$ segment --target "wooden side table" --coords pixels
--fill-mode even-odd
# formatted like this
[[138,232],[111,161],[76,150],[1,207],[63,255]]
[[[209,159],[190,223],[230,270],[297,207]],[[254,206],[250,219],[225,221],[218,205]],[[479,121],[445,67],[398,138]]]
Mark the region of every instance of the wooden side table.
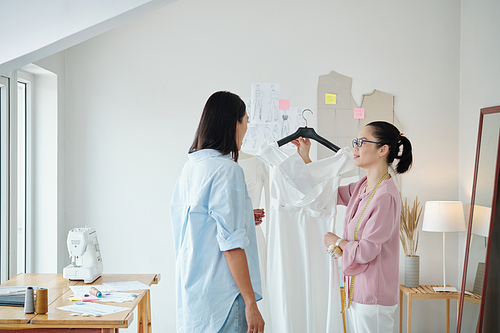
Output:
[[450,299],[456,299],[458,300],[460,296],[460,292],[435,292],[432,287],[438,287],[442,285],[420,285],[419,287],[413,288],[407,287],[403,285],[400,285],[400,293],[399,316],[399,332],[402,333],[403,325],[403,292],[407,297],[407,333],[411,333],[411,311],[412,299],[445,299],[447,304],[446,307],[446,332],[449,333],[450,329],[450,321],[449,317],[450,311]]

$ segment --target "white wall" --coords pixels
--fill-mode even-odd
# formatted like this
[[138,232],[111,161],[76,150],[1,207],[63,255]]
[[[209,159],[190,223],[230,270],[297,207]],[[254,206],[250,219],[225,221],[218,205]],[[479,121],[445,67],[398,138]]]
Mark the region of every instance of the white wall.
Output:
[[112,1],[90,0],[82,1],[48,0],[41,1],[33,0],[20,0],[12,1],[2,0],[0,4],[0,11],[3,15],[0,21],[0,43],[3,47],[0,53],[0,74],[6,73],[32,62],[37,61],[102,33],[168,4],[176,0],[117,0]]
[[460,198],[470,203],[479,121],[480,108],[500,105],[500,63],[497,58],[500,53],[500,23],[496,15],[500,12],[500,2],[493,0],[462,0],[462,9],[460,81]]
[[57,75],[34,65],[30,65],[23,68],[34,73],[34,99],[31,115],[32,153],[31,158],[32,168],[32,200],[33,250],[37,255],[37,260],[33,260],[33,272],[47,273],[58,271],[57,260],[52,259],[58,254],[58,222],[64,222],[58,218],[58,188],[57,175],[58,135],[57,120],[58,116]]
[[[44,81],[50,80],[50,90],[41,92],[37,90],[38,94],[42,93],[46,100],[50,95],[49,108],[36,109],[33,123],[34,135],[34,143],[37,147],[34,158],[34,166],[36,174],[44,170],[46,174],[39,174],[43,179],[35,179],[33,202],[39,207],[47,206],[41,209],[34,209],[34,222],[41,234],[35,232],[35,272],[53,272],[54,266],[57,272],[62,272],[62,268],[67,265],[69,256],[66,247],[67,230],[66,225],[66,185],[65,181],[66,175],[66,90],[65,57],[64,52],[59,52],[36,63],[37,66],[49,72],[42,75]],[[52,250],[49,256],[57,256],[57,261],[48,266],[45,261],[47,258],[42,257],[43,249],[48,247]],[[56,215],[56,230],[50,228],[42,221],[47,221],[48,217],[42,213],[50,208],[51,219]],[[52,233],[52,238],[41,237],[46,232]],[[48,89],[43,81],[38,86]],[[54,243],[48,245],[49,240]]]
[[[497,58],[500,53],[500,22],[497,17],[500,12],[500,2],[493,0],[462,0],[461,38],[460,85],[460,133],[459,142],[460,150],[459,163],[460,167],[459,180],[460,185],[459,189],[460,199],[465,203],[471,204],[472,185],[474,169],[480,110],[481,108],[500,105],[500,63]],[[474,324],[477,320],[478,307],[471,304],[465,304],[462,328],[469,331],[474,329]],[[459,247],[460,258],[462,263],[465,250],[465,241]]]
[[[362,94],[377,89],[395,95],[395,110],[405,133],[413,142],[415,163],[412,171],[403,177],[403,195],[413,199],[417,194],[422,204],[428,200],[458,200],[459,131],[460,3],[451,0],[438,2],[364,1],[346,2],[321,0],[301,1],[223,1],[183,0],[66,50],[67,109],[66,118],[66,195],[67,229],[87,224],[97,228],[106,273],[162,273],[163,281],[151,291],[154,331],[167,332],[175,327],[174,255],[169,213],[169,204],[173,187],[185,161],[204,102],[216,90],[230,90],[244,97],[250,95],[251,82],[281,82],[283,98],[289,98],[292,105],[316,107],[317,77],[333,70],[353,78],[353,97],[359,104]],[[421,284],[440,284],[442,279],[441,235],[422,232],[420,236]],[[421,300],[413,303],[413,330],[423,332],[444,325],[445,302]],[[448,283],[458,287],[459,264],[456,257],[448,256]],[[448,253],[453,253],[458,246],[458,235],[447,237]],[[405,282],[402,269],[399,281]]]

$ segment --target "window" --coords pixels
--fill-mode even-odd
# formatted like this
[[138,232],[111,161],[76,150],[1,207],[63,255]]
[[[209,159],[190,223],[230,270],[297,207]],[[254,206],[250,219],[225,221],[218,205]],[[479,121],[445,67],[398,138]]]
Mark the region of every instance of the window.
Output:
[[3,282],[15,274],[31,271],[30,264],[30,219],[29,198],[30,170],[29,166],[30,158],[30,115],[33,75],[19,70],[14,72],[11,77],[0,77],[0,100],[1,116],[0,120],[1,174],[1,199],[0,214],[1,218],[0,235],[0,242],[1,252],[0,259],[1,281]]
[[8,137],[8,130],[9,82],[8,78],[0,76],[0,175],[1,173],[0,180],[0,282],[5,282],[8,278],[9,246],[8,245],[9,241],[8,214]]
[[29,208],[29,198],[30,170],[29,166],[30,156],[30,124],[32,85],[34,80],[33,75],[22,71],[18,71],[17,118],[17,215],[17,250],[15,255],[17,263],[16,266],[16,274],[30,272],[29,254],[30,246],[27,246],[32,242],[28,242],[30,229]]

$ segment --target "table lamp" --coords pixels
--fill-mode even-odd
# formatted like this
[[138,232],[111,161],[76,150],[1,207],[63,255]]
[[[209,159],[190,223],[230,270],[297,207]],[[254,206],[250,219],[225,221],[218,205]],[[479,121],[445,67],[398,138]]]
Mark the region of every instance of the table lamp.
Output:
[[491,208],[478,205],[474,205],[473,215],[472,222],[473,220],[472,227],[472,233],[484,237],[489,237],[489,231],[491,219]]
[[[475,235],[485,237],[489,237],[489,230],[491,219],[491,208],[478,205],[474,205],[473,215],[472,222],[472,228],[471,243],[472,241],[472,236]],[[482,289],[484,277],[485,262],[478,262],[477,270],[474,284],[473,289],[474,294],[482,295]]]
[[465,222],[462,202],[458,201],[427,201],[425,207],[422,228],[423,231],[434,232],[443,232],[443,287],[433,287],[434,291],[438,292],[441,291],[448,291],[455,292],[458,290],[453,287],[447,287],[446,284],[445,262],[446,257],[445,250],[446,247],[445,242],[445,236],[446,232],[456,232],[465,231]]

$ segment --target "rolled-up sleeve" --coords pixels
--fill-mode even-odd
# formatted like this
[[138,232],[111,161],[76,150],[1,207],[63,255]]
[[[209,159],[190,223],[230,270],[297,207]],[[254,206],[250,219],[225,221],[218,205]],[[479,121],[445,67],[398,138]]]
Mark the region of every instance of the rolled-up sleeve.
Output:
[[232,189],[228,191],[218,198],[210,203],[209,212],[210,216],[215,220],[217,229],[217,240],[220,251],[226,251],[238,248],[244,249],[250,242],[248,238],[244,223],[244,216],[249,213],[246,210],[246,194],[244,191]]
[[370,263],[378,256],[381,251],[383,244],[387,242],[395,229],[393,224],[399,220],[393,215],[397,212],[395,198],[388,194],[383,194],[369,204],[373,207],[369,216],[363,217],[362,223],[363,229],[360,228],[360,241],[351,241],[345,246],[343,256],[344,274],[352,276],[357,275],[365,271]]

